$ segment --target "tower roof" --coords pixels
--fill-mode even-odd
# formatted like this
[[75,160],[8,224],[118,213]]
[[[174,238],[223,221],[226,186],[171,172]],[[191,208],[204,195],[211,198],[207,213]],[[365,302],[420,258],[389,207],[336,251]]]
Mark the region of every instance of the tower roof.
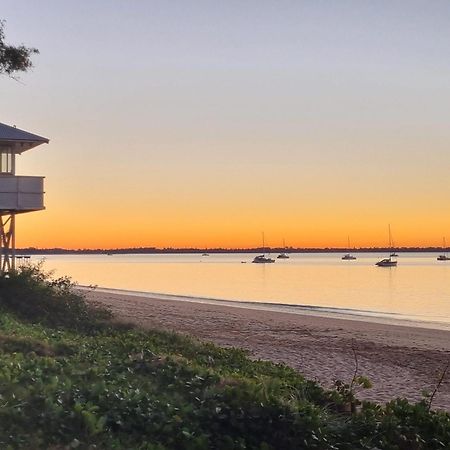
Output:
[[8,147],[12,149],[15,153],[21,153],[37,146],[44,143],[49,143],[49,139],[28,132],[17,128],[14,126],[9,126],[0,122],[0,147]]

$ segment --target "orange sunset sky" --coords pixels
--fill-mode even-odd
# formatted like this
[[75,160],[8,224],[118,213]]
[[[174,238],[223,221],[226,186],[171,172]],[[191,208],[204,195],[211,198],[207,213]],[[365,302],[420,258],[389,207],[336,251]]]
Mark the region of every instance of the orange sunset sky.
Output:
[[450,153],[450,5],[446,2],[370,2],[360,1],[324,2],[259,1],[239,2],[174,1],[122,2],[99,0],[89,2],[3,1],[0,18],[6,20],[7,41],[38,47],[41,53],[34,58],[35,68],[18,82],[4,77],[0,79],[0,121],[48,137],[50,142],[18,157],[17,174],[46,175],[46,210],[17,217],[17,246],[88,248],[148,246],[201,247],[251,247],[261,245],[261,230],[265,231],[267,245],[303,247],[346,247],[348,234],[354,246],[387,246],[389,222],[397,246],[440,246],[444,235],[450,242],[449,183]]

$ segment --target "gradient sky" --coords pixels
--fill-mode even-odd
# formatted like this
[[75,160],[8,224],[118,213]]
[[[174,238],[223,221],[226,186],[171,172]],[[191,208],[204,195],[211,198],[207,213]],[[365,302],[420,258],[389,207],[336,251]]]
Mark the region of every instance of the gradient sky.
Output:
[[50,138],[51,142],[22,155],[17,162],[18,174],[46,175],[46,211],[19,216],[17,245],[47,247],[212,246],[258,246],[264,229],[268,245],[306,246],[346,246],[348,234],[355,246],[387,245],[387,223],[391,223],[396,245],[440,245],[445,234],[450,242],[449,184],[450,152],[450,5],[448,1],[188,1],[33,1],[1,0],[0,17],[7,20],[7,41],[38,47],[41,54],[34,58],[35,69],[18,82],[0,77],[0,121]]

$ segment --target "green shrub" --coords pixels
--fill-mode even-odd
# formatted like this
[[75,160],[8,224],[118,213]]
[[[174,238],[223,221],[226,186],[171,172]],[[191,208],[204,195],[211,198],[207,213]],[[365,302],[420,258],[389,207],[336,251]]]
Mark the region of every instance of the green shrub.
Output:
[[50,274],[42,270],[42,264],[24,266],[12,273],[0,276],[0,307],[14,314],[24,320],[38,322],[55,327],[71,327],[77,329],[90,326],[102,320],[109,318],[109,314],[106,310],[92,306],[88,303],[80,292],[74,289],[75,285],[68,277],[53,279]]

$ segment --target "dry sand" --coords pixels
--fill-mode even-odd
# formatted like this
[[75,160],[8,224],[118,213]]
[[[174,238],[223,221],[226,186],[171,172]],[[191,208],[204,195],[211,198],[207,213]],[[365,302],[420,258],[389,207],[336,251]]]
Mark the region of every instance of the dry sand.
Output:
[[[411,400],[420,400],[423,390],[433,391],[440,374],[450,358],[450,332],[409,326],[389,325],[363,321],[305,315],[228,306],[220,303],[208,304],[96,291],[87,294],[89,299],[109,307],[116,317],[144,327],[178,331],[223,346],[239,347],[248,350],[252,358],[281,362],[297,369],[308,378],[317,380],[325,387],[330,387],[334,379],[349,381],[353,378],[355,363],[352,348],[354,342],[359,363],[359,374],[369,376],[374,388],[359,393],[359,397],[382,402],[397,397],[405,397]],[[450,372],[440,387],[433,403],[434,407],[450,410]]]

